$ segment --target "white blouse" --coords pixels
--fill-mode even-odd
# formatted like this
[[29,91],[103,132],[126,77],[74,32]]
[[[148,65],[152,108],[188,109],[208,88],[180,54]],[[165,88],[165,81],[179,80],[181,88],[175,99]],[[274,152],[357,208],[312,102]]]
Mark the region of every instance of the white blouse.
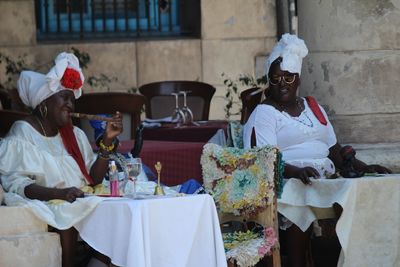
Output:
[[326,126],[320,123],[303,97],[305,107],[301,114],[297,117],[293,117],[284,111],[280,112],[271,105],[262,104],[257,106],[244,126],[243,136],[245,149],[251,147],[251,138],[253,127],[256,135],[256,144],[258,148],[265,145],[273,145],[278,147],[281,151],[283,160],[288,163],[300,167],[310,166],[317,169],[322,177],[335,173],[334,165],[331,160],[327,158],[329,154],[329,148],[336,144],[337,140],[332,126],[323,108],[319,106],[328,122]]
[[[23,206],[31,210],[36,216],[55,228],[62,229],[68,229],[89,214],[103,198],[93,197],[78,198],[72,203],[67,202],[41,201],[34,199],[27,199],[24,194],[25,186],[35,183],[41,186],[56,188],[62,188],[74,186],[78,188],[86,184],[84,178],[77,163],[68,153],[63,144],[60,133],[53,137],[44,137],[31,126],[28,122],[22,121],[17,121],[13,125],[8,134],[4,139],[0,140],[0,169],[1,181],[6,192],[5,197],[5,203],[9,206]],[[78,128],[74,126],[74,132],[88,172],[96,159],[88,140],[84,132]]]
[[[85,185],[85,179],[78,165],[71,155],[69,155],[64,146],[60,133],[53,137],[46,137],[42,135],[26,121],[17,121],[13,125],[8,134],[0,143],[0,170],[3,186],[6,191],[16,193],[24,197],[24,188],[28,185],[35,183],[42,186],[53,188],[62,188],[75,186],[79,188]],[[92,149],[84,132],[78,128],[74,126],[74,132],[88,172],[96,159]]]

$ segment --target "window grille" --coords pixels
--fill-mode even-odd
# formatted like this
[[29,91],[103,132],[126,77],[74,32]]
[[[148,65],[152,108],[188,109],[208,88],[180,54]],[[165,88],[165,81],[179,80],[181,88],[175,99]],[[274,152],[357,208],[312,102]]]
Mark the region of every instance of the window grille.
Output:
[[35,0],[36,10],[37,32],[39,40],[79,39],[118,38],[142,38],[178,36],[199,37],[200,33],[200,0]]

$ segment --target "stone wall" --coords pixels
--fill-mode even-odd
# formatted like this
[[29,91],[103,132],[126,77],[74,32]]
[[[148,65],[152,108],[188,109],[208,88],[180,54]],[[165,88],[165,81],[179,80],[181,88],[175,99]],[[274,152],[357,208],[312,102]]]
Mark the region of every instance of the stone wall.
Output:
[[[0,0],[0,8],[4,14],[0,17],[0,52],[15,57],[25,54],[27,63],[36,66],[39,71],[46,72],[55,56],[62,51],[69,50],[72,46],[90,54],[91,62],[85,76],[105,74],[109,77],[117,77],[117,81],[113,82],[111,91],[126,91],[146,83],[164,80],[197,80],[209,83],[216,87],[217,91],[211,105],[210,118],[215,119],[220,119],[224,118],[225,95],[226,89],[223,85],[222,72],[232,78],[236,78],[241,74],[255,74],[256,56],[269,54],[276,40],[275,0],[247,0],[244,4],[243,0],[201,0],[201,11],[202,37],[198,39],[178,39],[172,40],[93,42],[46,44],[37,43],[33,0]],[[87,91],[103,91],[107,88],[91,88],[86,86]],[[4,74],[0,74],[0,79],[4,79]]]
[[27,266],[38,267],[61,267],[61,247],[58,233],[51,233],[47,231],[47,224],[35,217],[31,211],[26,207],[16,207],[0,206],[0,214],[2,221],[0,228],[0,266],[5,267]]
[[400,1],[380,0],[331,0],[317,1],[299,0],[298,4],[299,12],[299,36],[303,38],[311,51],[303,64],[301,95],[314,95],[327,110],[337,133],[338,139],[341,143],[351,143],[360,149],[360,156],[366,159],[380,162],[389,165],[395,169],[399,169],[397,159],[400,154],[399,138],[400,130],[396,125],[400,117],[400,95],[398,91],[398,76],[400,72],[400,34],[397,28],[400,22]]

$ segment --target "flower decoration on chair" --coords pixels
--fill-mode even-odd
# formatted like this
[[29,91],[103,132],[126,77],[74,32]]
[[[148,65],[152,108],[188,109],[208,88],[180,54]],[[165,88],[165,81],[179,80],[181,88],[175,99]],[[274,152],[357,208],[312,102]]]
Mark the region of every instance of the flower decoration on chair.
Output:
[[232,262],[236,262],[238,266],[243,267],[248,267],[253,266],[258,263],[260,259],[267,255],[271,255],[273,247],[278,243],[278,239],[272,227],[267,228],[263,229],[262,233],[255,233],[249,230],[245,232],[224,233],[223,235],[224,245],[226,253],[226,258]]
[[72,68],[66,68],[66,69],[60,82],[61,82],[61,85],[68,89],[75,90],[77,90],[81,88],[83,83],[82,82],[80,75],[80,73],[76,70]]
[[246,150],[237,148],[223,147],[213,144],[208,144],[204,146],[201,162],[203,170],[204,185],[206,189],[213,197],[220,211],[224,213],[232,213],[235,215],[252,216],[257,214],[271,204],[275,195],[274,188],[275,168],[277,156],[277,149],[273,147],[254,148]]

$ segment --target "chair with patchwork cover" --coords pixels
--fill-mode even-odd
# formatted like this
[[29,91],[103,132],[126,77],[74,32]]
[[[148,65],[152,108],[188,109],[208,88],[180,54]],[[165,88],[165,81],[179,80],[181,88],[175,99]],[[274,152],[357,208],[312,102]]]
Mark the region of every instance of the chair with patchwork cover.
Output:
[[217,206],[219,216],[224,239],[227,260],[230,265],[244,267],[253,266],[267,255],[272,256],[271,266],[280,266],[279,243],[278,239],[277,198],[280,192],[282,182],[280,173],[281,167],[280,153],[277,148],[270,146],[259,148],[246,149],[230,147],[224,147],[214,144],[205,144],[201,158],[201,162],[203,174],[204,187],[213,197]]

